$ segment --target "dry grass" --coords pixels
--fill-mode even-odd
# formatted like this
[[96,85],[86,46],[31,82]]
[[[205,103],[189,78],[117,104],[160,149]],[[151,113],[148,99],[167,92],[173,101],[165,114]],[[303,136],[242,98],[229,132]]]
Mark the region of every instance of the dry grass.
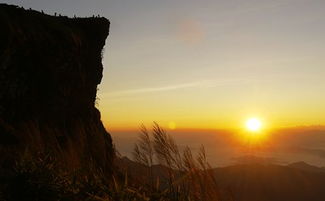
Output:
[[[144,126],[141,127],[141,131],[138,142],[135,146],[133,154],[134,156],[134,160],[148,168],[148,174],[150,178],[150,182],[146,185],[155,193],[160,192],[164,198],[164,200],[177,201],[188,201],[192,200],[199,201],[218,201],[220,196],[217,184],[210,166],[207,160],[205,150],[202,145],[196,157],[194,156],[190,148],[186,147],[182,152],[171,136],[167,134],[165,130],[160,127],[157,123],[154,123],[151,134]],[[157,182],[163,179],[159,178],[154,178],[152,174],[153,163],[162,165],[166,167],[168,178],[166,178],[168,185],[164,188],[157,188]]]
[[[134,178],[116,168],[113,176],[109,176],[106,171],[99,168],[97,160],[90,155],[84,158],[80,158],[80,152],[87,143],[87,138],[83,139],[77,139],[81,142],[73,143],[68,141],[64,150],[59,142],[55,143],[50,147],[44,142],[41,136],[40,130],[37,125],[30,125],[26,128],[26,140],[32,137],[34,141],[34,145],[15,155],[15,162],[12,170],[9,171],[5,168],[0,167],[0,201],[14,201],[18,200],[33,201],[75,201],[79,200],[96,201],[219,201],[219,195],[218,188],[206,158],[204,147],[201,148],[198,154],[194,156],[188,147],[181,151],[171,136],[166,133],[167,132],[155,123],[151,132],[142,125],[139,140],[134,149],[134,159],[145,167],[147,180],[140,182]],[[166,171],[165,177],[154,175],[154,169],[158,164],[162,165],[160,171]],[[50,133],[48,137],[53,140],[51,136],[59,135],[54,131],[47,131]],[[2,153],[8,153],[8,150],[2,150]],[[80,132],[84,132],[82,127],[80,127]]]

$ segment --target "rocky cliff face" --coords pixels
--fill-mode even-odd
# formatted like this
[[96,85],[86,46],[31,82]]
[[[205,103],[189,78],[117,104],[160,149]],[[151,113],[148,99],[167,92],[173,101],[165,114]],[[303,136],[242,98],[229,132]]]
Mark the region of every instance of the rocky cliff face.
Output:
[[0,152],[2,150],[1,165],[10,164],[16,154],[28,151],[32,153],[49,152],[54,152],[68,163],[73,163],[67,155],[73,155],[75,166],[80,166],[84,161],[91,160],[104,170],[110,170],[113,153],[111,138],[104,128],[100,119],[100,114],[95,106],[97,86],[101,81],[103,67],[101,61],[102,50],[109,32],[109,21],[104,18],[70,18],[58,16],[50,16],[36,11],[26,10],[17,7],[0,4],[0,135]]

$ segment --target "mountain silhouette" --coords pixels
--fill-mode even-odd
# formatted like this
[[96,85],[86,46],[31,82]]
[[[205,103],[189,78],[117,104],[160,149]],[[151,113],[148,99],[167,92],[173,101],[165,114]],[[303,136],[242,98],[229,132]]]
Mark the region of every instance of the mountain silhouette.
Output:
[[317,167],[309,164],[303,161],[299,161],[299,162],[292,163],[288,165],[288,167],[295,168],[301,170],[303,170],[313,172],[325,172],[325,168],[321,167]]
[[[325,192],[323,188],[325,185],[325,173],[321,168],[310,165],[304,162],[299,162],[286,165],[279,165],[267,163],[248,163],[216,168],[213,169],[216,181],[220,187],[221,197],[227,198],[231,197],[236,201],[310,201],[324,201],[325,197]],[[142,175],[146,175],[147,168],[125,157],[119,159],[118,163],[123,170],[128,172],[129,175],[134,178],[139,180],[143,179]],[[160,180],[163,181],[166,173],[166,167],[156,165],[153,169],[156,177],[160,177]]]

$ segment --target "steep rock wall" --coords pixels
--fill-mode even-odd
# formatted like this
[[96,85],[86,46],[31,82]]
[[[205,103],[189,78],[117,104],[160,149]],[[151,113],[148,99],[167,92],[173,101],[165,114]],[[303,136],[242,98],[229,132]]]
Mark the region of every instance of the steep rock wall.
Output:
[[[95,106],[97,87],[102,78],[102,50],[109,32],[109,21],[104,18],[72,18],[47,15],[37,11],[27,10],[14,6],[0,4],[0,134],[0,149],[7,153],[31,151],[37,153],[45,151],[51,152],[55,150],[70,163],[71,161],[67,155],[73,155],[77,167],[83,161],[91,160],[104,170],[110,170],[113,154],[111,137],[106,131],[100,119],[100,114]],[[10,164],[14,156],[6,156],[1,158],[1,165]]]

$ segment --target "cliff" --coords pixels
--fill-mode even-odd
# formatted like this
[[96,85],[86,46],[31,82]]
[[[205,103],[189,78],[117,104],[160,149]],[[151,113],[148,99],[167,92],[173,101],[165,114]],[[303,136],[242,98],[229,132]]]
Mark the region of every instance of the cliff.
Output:
[[101,61],[103,48],[108,35],[110,22],[104,18],[72,18],[46,15],[41,12],[0,4],[0,136],[1,167],[11,167],[16,159],[27,152],[31,155],[48,154],[55,157],[63,163],[75,168],[89,166],[90,161],[97,167],[107,172],[111,171],[113,152],[112,141],[110,136],[106,131],[100,119],[100,114],[95,106],[97,86],[101,81],[103,68]]

